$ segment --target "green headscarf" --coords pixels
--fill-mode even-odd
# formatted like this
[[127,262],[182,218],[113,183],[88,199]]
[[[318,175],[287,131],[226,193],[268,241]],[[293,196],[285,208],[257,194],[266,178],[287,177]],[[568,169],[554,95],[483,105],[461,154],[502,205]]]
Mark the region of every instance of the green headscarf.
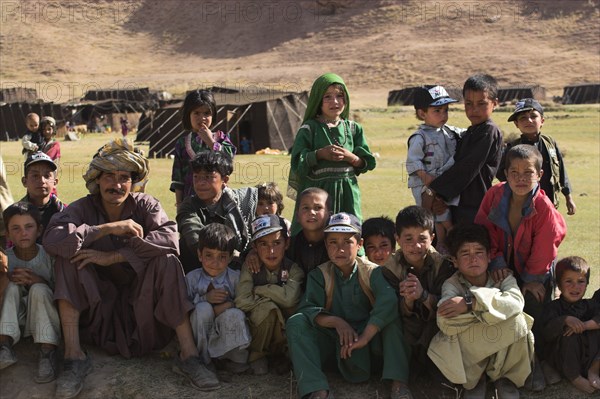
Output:
[[350,107],[350,98],[345,83],[341,77],[333,73],[327,73],[316,79],[312,86],[306,110],[304,115],[303,122],[304,124],[307,120],[316,118],[318,112],[320,112],[320,105],[324,95],[329,86],[336,83],[342,85],[345,93],[345,107],[340,117],[348,120]]

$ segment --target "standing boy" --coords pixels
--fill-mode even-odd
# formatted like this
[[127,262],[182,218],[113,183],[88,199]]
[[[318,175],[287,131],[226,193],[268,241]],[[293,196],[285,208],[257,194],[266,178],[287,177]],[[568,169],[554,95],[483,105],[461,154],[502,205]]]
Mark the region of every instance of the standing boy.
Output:
[[523,310],[524,299],[514,277],[509,273],[502,281],[496,282],[488,270],[490,258],[490,245],[486,230],[481,226],[471,224],[454,227],[448,238],[450,251],[458,271],[443,284],[441,297],[438,303],[437,322],[441,331],[433,338],[429,347],[428,355],[448,379],[455,384],[462,384],[465,389],[464,399],[480,399],[485,397],[487,376],[494,382],[499,398],[519,398],[518,387],[522,387],[531,370],[530,363],[533,357],[533,336],[530,330],[532,320]]
[[[0,279],[5,280],[0,285],[6,289],[0,293],[3,300],[0,315],[0,370],[18,361],[12,348],[21,338],[20,321],[25,323],[24,336],[33,336],[34,342],[40,344],[38,370],[34,380],[38,383],[47,383],[56,379],[57,367],[57,356],[56,349],[60,341],[60,319],[53,300],[54,278],[54,261],[36,241],[41,231],[40,214],[34,205],[24,202],[16,202],[2,213],[9,239],[14,243],[14,247],[7,250],[8,264],[8,273],[0,273]],[[6,280],[10,280],[7,285]]]
[[[454,223],[465,222],[473,222],[480,204],[486,192],[491,186],[500,161],[502,145],[502,134],[499,128],[490,118],[495,108],[498,104],[496,80],[491,75],[478,74],[468,78],[463,87],[463,93],[466,115],[472,124],[462,136],[458,144],[454,158],[454,165],[447,170],[429,184],[430,191],[426,191],[425,195],[433,197],[437,196],[446,201],[460,195],[459,205],[451,208]],[[444,208],[444,204],[439,200],[433,205],[437,208]]]
[[408,377],[408,351],[403,342],[402,327],[398,314],[396,295],[383,276],[382,268],[356,255],[362,244],[360,221],[353,215],[342,212],[331,216],[325,231],[325,240],[330,260],[309,273],[306,291],[297,313],[288,320],[287,326],[289,347],[300,396],[314,398],[333,398],[323,368],[323,364],[334,362],[346,381],[355,383],[367,381],[370,377],[376,361],[383,359],[382,379],[392,380],[391,398],[412,397],[406,384]]
[[545,121],[543,108],[539,102],[530,98],[526,98],[517,102],[513,114],[507,119],[514,122],[516,127],[521,131],[521,138],[507,144],[504,156],[498,169],[497,178],[502,181],[506,181],[505,166],[505,154],[511,147],[521,144],[527,144],[535,146],[542,155],[543,160],[542,169],[544,173],[539,184],[546,194],[558,209],[560,191],[565,197],[568,215],[575,215],[576,207],[572,197],[572,189],[564,163],[562,154],[559,149],[555,140],[551,137],[540,132]]
[[451,262],[445,257],[438,253],[432,245],[434,237],[434,216],[427,210],[418,206],[410,206],[400,210],[396,218],[396,239],[400,249],[391,255],[384,265],[384,275],[392,287],[398,291],[399,299],[399,310],[402,320],[406,340],[412,347],[411,362],[411,369],[414,375],[419,375],[426,371],[435,378],[440,378],[427,356],[427,349],[432,338],[439,330],[436,323],[437,302],[441,296],[442,285],[454,272]]
[[285,257],[285,252],[289,245],[287,226],[283,218],[276,215],[264,215],[255,219],[252,223],[252,247],[256,252],[260,261],[260,269],[257,274],[251,272],[247,263],[243,264],[238,290],[235,301],[236,306],[247,314],[249,321],[252,339],[249,358],[250,366],[256,375],[266,374],[268,370],[268,355],[273,358],[273,363],[279,371],[283,371],[287,363],[284,358],[287,354],[285,331],[285,320],[294,312],[300,298],[304,272],[294,263]]
[[[200,230],[197,254],[203,267],[192,271],[186,275],[188,295],[195,308],[190,314],[190,322],[200,357],[207,366],[212,359],[216,359],[217,366],[235,373],[241,373],[248,369],[247,361],[248,353],[247,348],[250,342],[250,333],[246,324],[244,312],[234,306],[234,300],[239,280],[240,272],[228,267],[233,255],[235,244],[235,235],[229,227],[216,223],[211,223]],[[211,390],[220,387],[215,375],[212,379],[207,380],[202,390]]]

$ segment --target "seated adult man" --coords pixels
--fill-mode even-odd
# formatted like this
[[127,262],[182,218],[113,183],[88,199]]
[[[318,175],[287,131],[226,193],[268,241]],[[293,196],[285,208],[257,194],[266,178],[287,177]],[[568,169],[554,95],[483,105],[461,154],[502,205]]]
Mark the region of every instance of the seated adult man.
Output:
[[46,251],[56,257],[55,270],[56,283],[54,296],[58,306],[65,343],[65,360],[64,371],[57,381],[56,398],[73,398],[82,390],[84,378],[91,370],[91,359],[80,345],[80,341],[89,341],[103,348],[110,354],[119,353],[125,357],[138,356],[163,347],[172,339],[175,329],[181,349],[173,367],[174,371],[187,377],[196,388],[206,390],[219,388],[218,378],[201,363],[194,341],[188,314],[193,307],[188,298],[181,265],[177,257],[178,243],[175,223],[170,221],[157,200],[147,194],[131,192],[132,184],[144,179],[148,172],[148,161],[133,151],[131,145],[118,139],[102,148],[94,157],[84,178],[90,194],[74,202],[62,212],[55,215],[47,228],[43,242]]

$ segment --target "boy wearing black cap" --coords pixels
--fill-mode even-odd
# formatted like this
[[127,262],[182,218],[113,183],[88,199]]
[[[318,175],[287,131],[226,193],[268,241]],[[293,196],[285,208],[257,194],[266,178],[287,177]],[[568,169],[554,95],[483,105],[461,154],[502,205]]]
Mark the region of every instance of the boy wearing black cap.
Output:
[[496,177],[502,181],[506,181],[505,167],[506,155],[511,147],[521,144],[527,144],[535,146],[541,152],[543,161],[542,166],[543,173],[540,183],[541,187],[557,209],[559,205],[559,191],[565,196],[568,215],[574,215],[576,211],[576,206],[571,195],[572,189],[563,160],[563,157],[554,139],[547,135],[541,134],[541,129],[545,121],[543,108],[539,102],[531,98],[525,98],[516,103],[515,109],[508,121],[513,121],[515,125],[521,132],[521,137],[507,145]]
[[252,245],[258,256],[260,263],[260,270],[256,273],[251,272],[247,261],[242,267],[238,288],[235,300],[235,306],[247,313],[252,338],[249,357],[250,366],[255,376],[268,373],[268,361],[267,356],[272,356],[273,364],[277,372],[289,372],[289,363],[284,356],[287,351],[285,332],[285,320],[294,313],[301,296],[301,285],[304,279],[304,273],[300,267],[285,257],[285,252],[289,245],[289,240],[286,221],[280,215],[261,215],[251,223],[252,235]]
[[330,217],[325,233],[325,242],[330,260],[308,273],[306,292],[299,306],[299,312],[291,317],[287,323],[288,343],[300,397],[321,398],[333,398],[322,364],[335,364],[345,380],[355,383],[364,382],[370,378],[376,363],[383,360],[382,379],[391,380],[391,399],[413,398],[406,384],[408,377],[408,349],[403,339],[402,324],[398,316],[398,302],[394,291],[383,277],[382,268],[356,255],[362,246],[361,225],[355,215],[340,212]]
[[[454,165],[454,155],[456,151],[457,140],[465,129],[462,129],[447,125],[449,104],[457,101],[449,96],[446,90],[441,86],[425,86],[419,88],[415,91],[414,104],[417,119],[423,121],[416,132],[409,137],[406,167],[409,175],[408,186],[412,191],[416,204],[431,210],[431,201],[427,201],[431,196],[423,197],[423,193],[429,191],[428,185],[438,176]],[[445,242],[446,232],[452,227],[451,212],[447,208],[444,213],[435,216],[435,229],[439,244]],[[446,201],[447,205],[458,205],[459,196]],[[425,204],[421,199],[425,198]]]

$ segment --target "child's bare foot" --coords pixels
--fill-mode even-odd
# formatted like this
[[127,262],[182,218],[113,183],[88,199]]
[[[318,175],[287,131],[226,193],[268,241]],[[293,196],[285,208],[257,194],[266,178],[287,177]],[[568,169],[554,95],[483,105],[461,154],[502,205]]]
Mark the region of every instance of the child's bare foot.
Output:
[[600,361],[594,361],[588,371],[588,380],[594,389],[595,388],[596,390],[600,390]]
[[594,392],[595,390],[593,386],[591,384],[589,380],[581,376],[580,376],[571,381],[571,382],[576,388],[586,393],[590,394]]

